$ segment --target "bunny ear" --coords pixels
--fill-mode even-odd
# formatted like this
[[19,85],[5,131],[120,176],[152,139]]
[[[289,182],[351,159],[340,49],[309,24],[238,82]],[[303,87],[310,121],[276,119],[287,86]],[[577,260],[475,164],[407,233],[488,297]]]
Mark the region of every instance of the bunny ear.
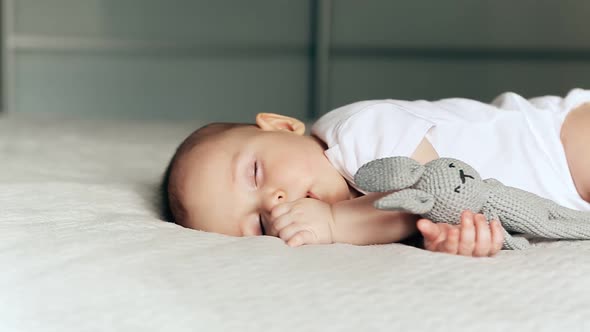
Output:
[[431,211],[434,205],[434,196],[421,190],[413,189],[403,189],[403,190],[392,193],[378,200],[374,204],[375,208],[382,210],[400,210],[414,214],[424,214]]
[[403,189],[409,187],[418,181],[424,171],[424,167],[413,159],[406,157],[389,157],[372,161],[365,164],[358,170],[354,177],[355,184],[361,189],[370,192],[383,192]]

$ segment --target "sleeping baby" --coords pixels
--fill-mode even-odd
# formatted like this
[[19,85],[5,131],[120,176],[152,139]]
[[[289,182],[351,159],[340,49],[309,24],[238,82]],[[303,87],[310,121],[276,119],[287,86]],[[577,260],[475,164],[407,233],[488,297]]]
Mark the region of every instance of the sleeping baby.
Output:
[[353,103],[325,114],[312,126],[310,135],[306,135],[304,123],[282,114],[259,113],[254,124],[213,123],[196,130],[181,143],[167,168],[162,184],[165,218],[185,227],[235,236],[268,235],[278,237],[288,245],[344,243],[363,245],[399,242],[412,238],[420,238],[422,248],[433,251],[470,256],[492,256],[502,248],[504,238],[502,226],[495,220],[488,223],[483,215],[464,210],[459,225],[437,223],[406,212],[377,210],[373,206],[374,201],[388,194],[364,192],[354,182],[354,174],[363,164],[376,159],[393,156],[405,156],[424,164],[441,156],[463,160],[478,170],[482,178],[495,178],[506,185],[529,191],[569,208],[590,211],[590,147],[584,143],[590,140],[590,90],[574,89],[565,97],[547,96],[528,100],[514,93],[503,93],[490,104],[458,98],[429,101],[376,100]]

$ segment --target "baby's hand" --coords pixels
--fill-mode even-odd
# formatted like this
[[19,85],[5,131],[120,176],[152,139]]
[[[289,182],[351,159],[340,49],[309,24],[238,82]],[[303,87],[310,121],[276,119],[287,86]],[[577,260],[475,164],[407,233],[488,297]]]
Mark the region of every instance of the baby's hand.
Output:
[[331,205],[320,200],[309,198],[302,198],[295,201],[280,204],[272,208],[269,234],[279,237],[292,247],[308,244],[328,244],[333,243],[332,236],[332,231],[334,223]]
[[485,216],[481,214],[475,214],[470,211],[464,211],[461,216],[461,225],[452,225],[444,223],[435,224],[431,220],[425,219],[419,219],[417,226],[424,238],[424,245],[427,250],[446,253],[480,257],[485,256],[492,256],[501,250],[504,239],[502,227],[498,221],[494,220],[488,225]]

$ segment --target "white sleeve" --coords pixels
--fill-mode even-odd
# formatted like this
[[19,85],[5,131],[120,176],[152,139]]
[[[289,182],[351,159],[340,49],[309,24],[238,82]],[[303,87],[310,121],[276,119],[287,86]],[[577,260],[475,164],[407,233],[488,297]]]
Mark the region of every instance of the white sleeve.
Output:
[[[411,156],[434,123],[410,111],[402,106],[388,102],[384,101],[367,105],[349,114],[338,121],[332,121],[331,127],[324,123],[320,126],[314,126],[312,132],[322,139],[327,140],[328,150],[324,153],[341,174],[353,185],[353,177],[357,170],[364,164],[375,159],[393,156]],[[323,135],[318,135],[319,129],[323,129]]]

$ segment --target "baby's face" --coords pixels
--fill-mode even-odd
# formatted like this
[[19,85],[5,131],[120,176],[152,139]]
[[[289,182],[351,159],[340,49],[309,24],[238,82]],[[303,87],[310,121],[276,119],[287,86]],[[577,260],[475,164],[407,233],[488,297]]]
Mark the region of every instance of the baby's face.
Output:
[[319,199],[331,203],[352,198],[347,183],[325,157],[323,145],[314,137],[304,135],[301,126],[296,129],[273,122],[264,122],[260,115],[257,119],[258,126],[246,126],[229,129],[194,147],[181,161],[180,199],[187,212],[187,219],[183,226],[206,231],[238,236],[263,235],[263,229],[271,229],[268,223],[271,210],[278,204],[308,197]]

